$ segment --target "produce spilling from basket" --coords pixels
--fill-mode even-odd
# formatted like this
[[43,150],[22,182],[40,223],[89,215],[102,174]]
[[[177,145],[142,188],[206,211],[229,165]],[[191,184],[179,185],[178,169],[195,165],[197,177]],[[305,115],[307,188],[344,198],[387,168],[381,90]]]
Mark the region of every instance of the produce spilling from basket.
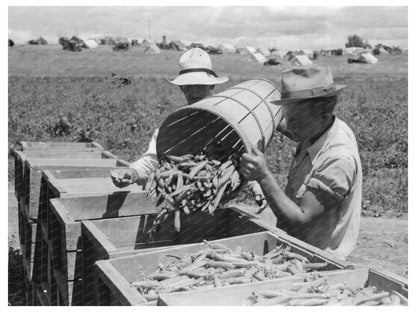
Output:
[[330,285],[327,280],[316,272],[307,274],[303,282],[297,282],[292,284],[291,288],[287,290],[271,289],[254,291],[246,300],[245,305],[260,305],[264,306],[273,305],[300,306],[316,306],[320,305],[343,306],[374,306],[383,305],[388,306],[407,305],[407,298],[395,290],[389,291],[378,291],[376,287],[372,286],[364,287],[356,287],[345,282],[338,283]]
[[233,250],[219,243],[203,241],[207,247],[193,253],[187,253],[181,257],[174,255],[166,255],[159,264],[157,271],[150,274],[144,274],[141,280],[132,282],[131,286],[135,288],[149,301],[158,300],[158,294],[183,291],[206,289],[231,285],[270,280],[324,269],[329,263],[312,263],[305,257],[290,250],[290,246],[277,246],[263,256],[257,255],[238,246]]
[[161,166],[149,176],[149,185],[148,195],[158,197],[157,206],[163,205],[155,219],[152,227],[150,233],[154,232],[158,227],[171,213],[175,213],[174,224],[176,231],[180,232],[180,213],[189,214],[199,210],[213,214],[223,200],[231,195],[241,185],[241,179],[236,167],[236,161],[231,159],[222,162],[211,159],[209,161],[205,155],[189,155],[177,156],[168,155],[160,161]]

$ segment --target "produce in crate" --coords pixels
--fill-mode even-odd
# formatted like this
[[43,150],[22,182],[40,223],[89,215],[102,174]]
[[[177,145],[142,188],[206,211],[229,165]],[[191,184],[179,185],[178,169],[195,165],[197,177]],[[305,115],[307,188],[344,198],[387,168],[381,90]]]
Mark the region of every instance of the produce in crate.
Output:
[[330,285],[327,280],[316,272],[307,275],[303,282],[294,283],[290,290],[279,290],[271,289],[255,291],[247,299],[245,305],[260,305],[264,306],[271,305],[304,306],[316,306],[320,305],[343,306],[366,306],[385,305],[389,306],[396,305],[407,305],[407,298],[401,294],[393,290],[389,291],[378,291],[376,287],[372,286],[366,287],[355,287],[344,282]]
[[131,282],[131,286],[135,288],[149,301],[157,300],[158,294],[182,291],[196,290],[269,280],[325,269],[328,264],[324,262],[320,263],[312,263],[305,257],[290,250],[290,246],[283,247],[283,244],[274,248],[263,256],[257,255],[238,246],[233,250],[219,243],[212,243],[204,241],[207,247],[194,253],[186,254],[181,257],[174,255],[166,255],[159,264],[157,271],[150,274],[145,274],[140,281]]
[[174,224],[176,230],[180,232],[180,213],[189,214],[199,210],[213,214],[222,201],[227,198],[240,186],[241,182],[240,176],[236,168],[236,160],[230,159],[223,162],[212,159],[208,159],[206,155],[189,155],[178,156],[168,155],[162,159],[160,168],[150,175],[149,179],[150,183],[148,194],[150,196],[159,196],[157,205],[163,205],[156,218],[150,232],[154,232],[162,221],[165,220],[170,213],[175,213]]

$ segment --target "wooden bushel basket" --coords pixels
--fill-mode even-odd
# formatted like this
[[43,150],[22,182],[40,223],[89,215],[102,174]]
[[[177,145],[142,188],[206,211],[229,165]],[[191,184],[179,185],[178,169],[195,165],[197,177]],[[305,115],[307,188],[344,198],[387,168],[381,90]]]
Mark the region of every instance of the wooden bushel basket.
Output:
[[160,160],[166,155],[176,155],[204,153],[209,157],[222,161],[232,157],[237,159],[245,152],[251,153],[251,146],[255,145],[263,152],[271,139],[275,130],[282,118],[280,106],[272,105],[269,101],[278,100],[282,97],[276,85],[266,79],[253,79],[234,86],[218,94],[214,95],[188,106],[182,107],[171,114],[165,119],[160,128],[157,140],[157,155]]

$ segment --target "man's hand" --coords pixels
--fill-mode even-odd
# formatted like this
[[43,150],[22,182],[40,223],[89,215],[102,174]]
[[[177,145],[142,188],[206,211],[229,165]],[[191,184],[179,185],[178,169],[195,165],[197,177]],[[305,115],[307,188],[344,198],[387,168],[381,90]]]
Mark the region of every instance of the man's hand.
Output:
[[253,154],[251,155],[247,153],[243,154],[240,160],[241,172],[248,181],[255,180],[259,181],[267,175],[269,170],[264,156],[262,152],[257,148],[253,144],[252,148]]
[[140,179],[136,170],[131,168],[125,168],[121,169],[111,170],[111,177],[113,182],[117,187],[121,188],[126,187],[131,184],[135,183]]

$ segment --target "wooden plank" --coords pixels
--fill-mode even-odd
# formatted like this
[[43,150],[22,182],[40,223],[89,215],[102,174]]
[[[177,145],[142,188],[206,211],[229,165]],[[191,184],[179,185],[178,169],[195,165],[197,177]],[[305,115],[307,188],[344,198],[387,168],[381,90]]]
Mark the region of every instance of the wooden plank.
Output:
[[40,142],[30,141],[32,142],[26,141],[18,141],[16,144],[16,148],[24,151],[35,150],[75,150],[96,149],[103,150],[102,146],[96,142]]
[[43,176],[46,180],[53,179],[57,179],[88,178],[100,178],[109,177],[111,170],[118,168],[116,167],[112,168],[97,168],[79,169],[81,168],[75,169],[71,169],[73,170],[68,169],[44,170],[43,172]]
[[[283,291],[290,288],[293,283],[302,281],[303,278],[294,276],[270,281],[258,282],[250,284],[228,286],[220,288],[216,288],[205,290],[200,290],[185,292],[180,292],[169,294],[161,294],[159,297],[159,304],[162,305],[174,306],[178,305],[183,306],[238,306],[244,305],[246,299],[255,291],[274,290]],[[330,285],[342,282],[352,286],[362,287],[371,286],[378,286],[371,282],[380,277],[379,273],[372,271],[367,268],[358,270],[340,270],[329,272],[321,272],[320,274],[327,280]],[[396,288],[392,287],[394,282],[389,276],[383,276],[392,283],[381,289],[385,290],[392,290]]]

